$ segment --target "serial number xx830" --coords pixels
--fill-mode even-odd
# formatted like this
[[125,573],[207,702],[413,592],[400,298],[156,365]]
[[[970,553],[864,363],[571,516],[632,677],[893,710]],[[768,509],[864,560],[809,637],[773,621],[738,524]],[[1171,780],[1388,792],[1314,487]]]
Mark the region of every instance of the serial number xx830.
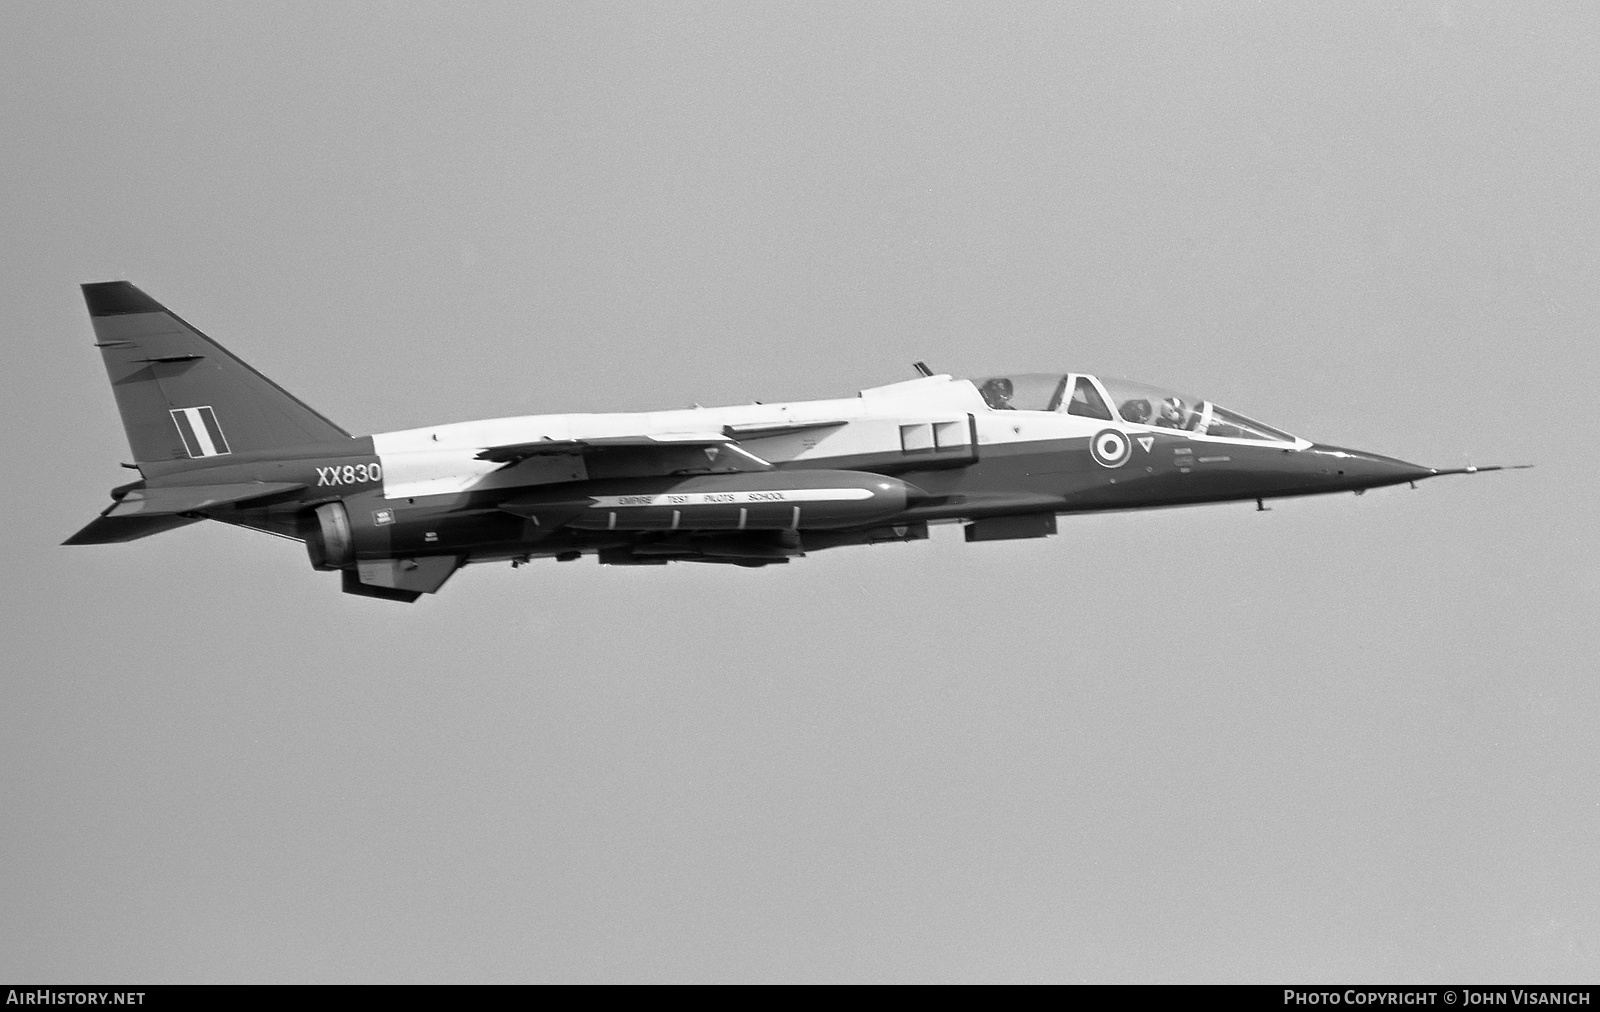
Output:
[[378,462],[349,465],[338,465],[316,468],[318,476],[317,486],[335,486],[376,482],[382,480],[382,467]]

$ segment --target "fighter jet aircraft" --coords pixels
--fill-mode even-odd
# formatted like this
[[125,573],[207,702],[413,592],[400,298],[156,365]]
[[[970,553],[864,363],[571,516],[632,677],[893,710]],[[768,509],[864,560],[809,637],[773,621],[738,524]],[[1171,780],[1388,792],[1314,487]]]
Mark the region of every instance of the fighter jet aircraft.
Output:
[[302,541],[315,570],[338,572],[346,593],[406,602],[436,591],[464,564],[595,557],[606,565],[657,565],[681,561],[760,567],[834,547],[926,539],[930,524],[963,523],[967,542],[1033,538],[1055,534],[1058,515],[1218,502],[1346,492],[1492,468],[1430,468],[1375,454],[1312,443],[1200,398],[1148,385],[1080,373],[1021,374],[962,379],[917,366],[920,376],[837,399],[631,413],[540,415],[454,423],[357,437],[313,410],[125,280],[82,285],[96,338],[141,480],[111,490],[112,505],[65,543],[79,545],[130,541],[209,519]]

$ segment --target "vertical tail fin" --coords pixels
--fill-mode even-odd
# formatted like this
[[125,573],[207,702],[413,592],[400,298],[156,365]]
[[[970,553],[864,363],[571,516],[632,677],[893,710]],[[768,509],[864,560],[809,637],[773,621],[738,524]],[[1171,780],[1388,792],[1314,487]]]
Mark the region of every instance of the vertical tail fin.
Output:
[[81,285],[83,293],[135,461],[149,474],[170,473],[209,458],[235,453],[347,441],[350,434],[300,401],[125,280]]

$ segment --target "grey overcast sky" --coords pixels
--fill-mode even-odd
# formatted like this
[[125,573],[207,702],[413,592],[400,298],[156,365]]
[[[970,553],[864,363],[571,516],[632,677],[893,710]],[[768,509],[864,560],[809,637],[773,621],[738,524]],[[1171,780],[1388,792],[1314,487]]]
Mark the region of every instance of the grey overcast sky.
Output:
[[[39,981],[1592,981],[1600,977],[1600,555],[1588,435],[1600,376],[1600,8],[1585,3],[899,3],[113,4],[17,1],[0,6],[0,273],[10,364],[0,375],[8,499],[0,707],[0,979]],[[341,595],[295,544],[208,523],[122,547],[58,547],[103,507],[128,452],[76,285],[128,278],[323,412],[360,433],[483,416],[823,397],[910,377],[913,359],[953,373],[1078,368],[1189,389],[1299,434],[1430,464],[1534,463],[1537,469],[1340,497],[1064,520],[1051,541],[968,545],[949,527],[926,543],[823,553],[786,568],[475,567],[412,608]]]

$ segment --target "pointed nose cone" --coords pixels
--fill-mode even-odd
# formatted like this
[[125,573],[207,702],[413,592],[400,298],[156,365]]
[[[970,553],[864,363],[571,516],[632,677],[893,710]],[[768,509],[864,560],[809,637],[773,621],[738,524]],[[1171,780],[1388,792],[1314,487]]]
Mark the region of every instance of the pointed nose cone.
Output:
[[1316,444],[1304,452],[1312,454],[1322,466],[1324,473],[1336,486],[1359,490],[1420,480],[1438,474],[1435,469],[1380,455],[1328,445]]

